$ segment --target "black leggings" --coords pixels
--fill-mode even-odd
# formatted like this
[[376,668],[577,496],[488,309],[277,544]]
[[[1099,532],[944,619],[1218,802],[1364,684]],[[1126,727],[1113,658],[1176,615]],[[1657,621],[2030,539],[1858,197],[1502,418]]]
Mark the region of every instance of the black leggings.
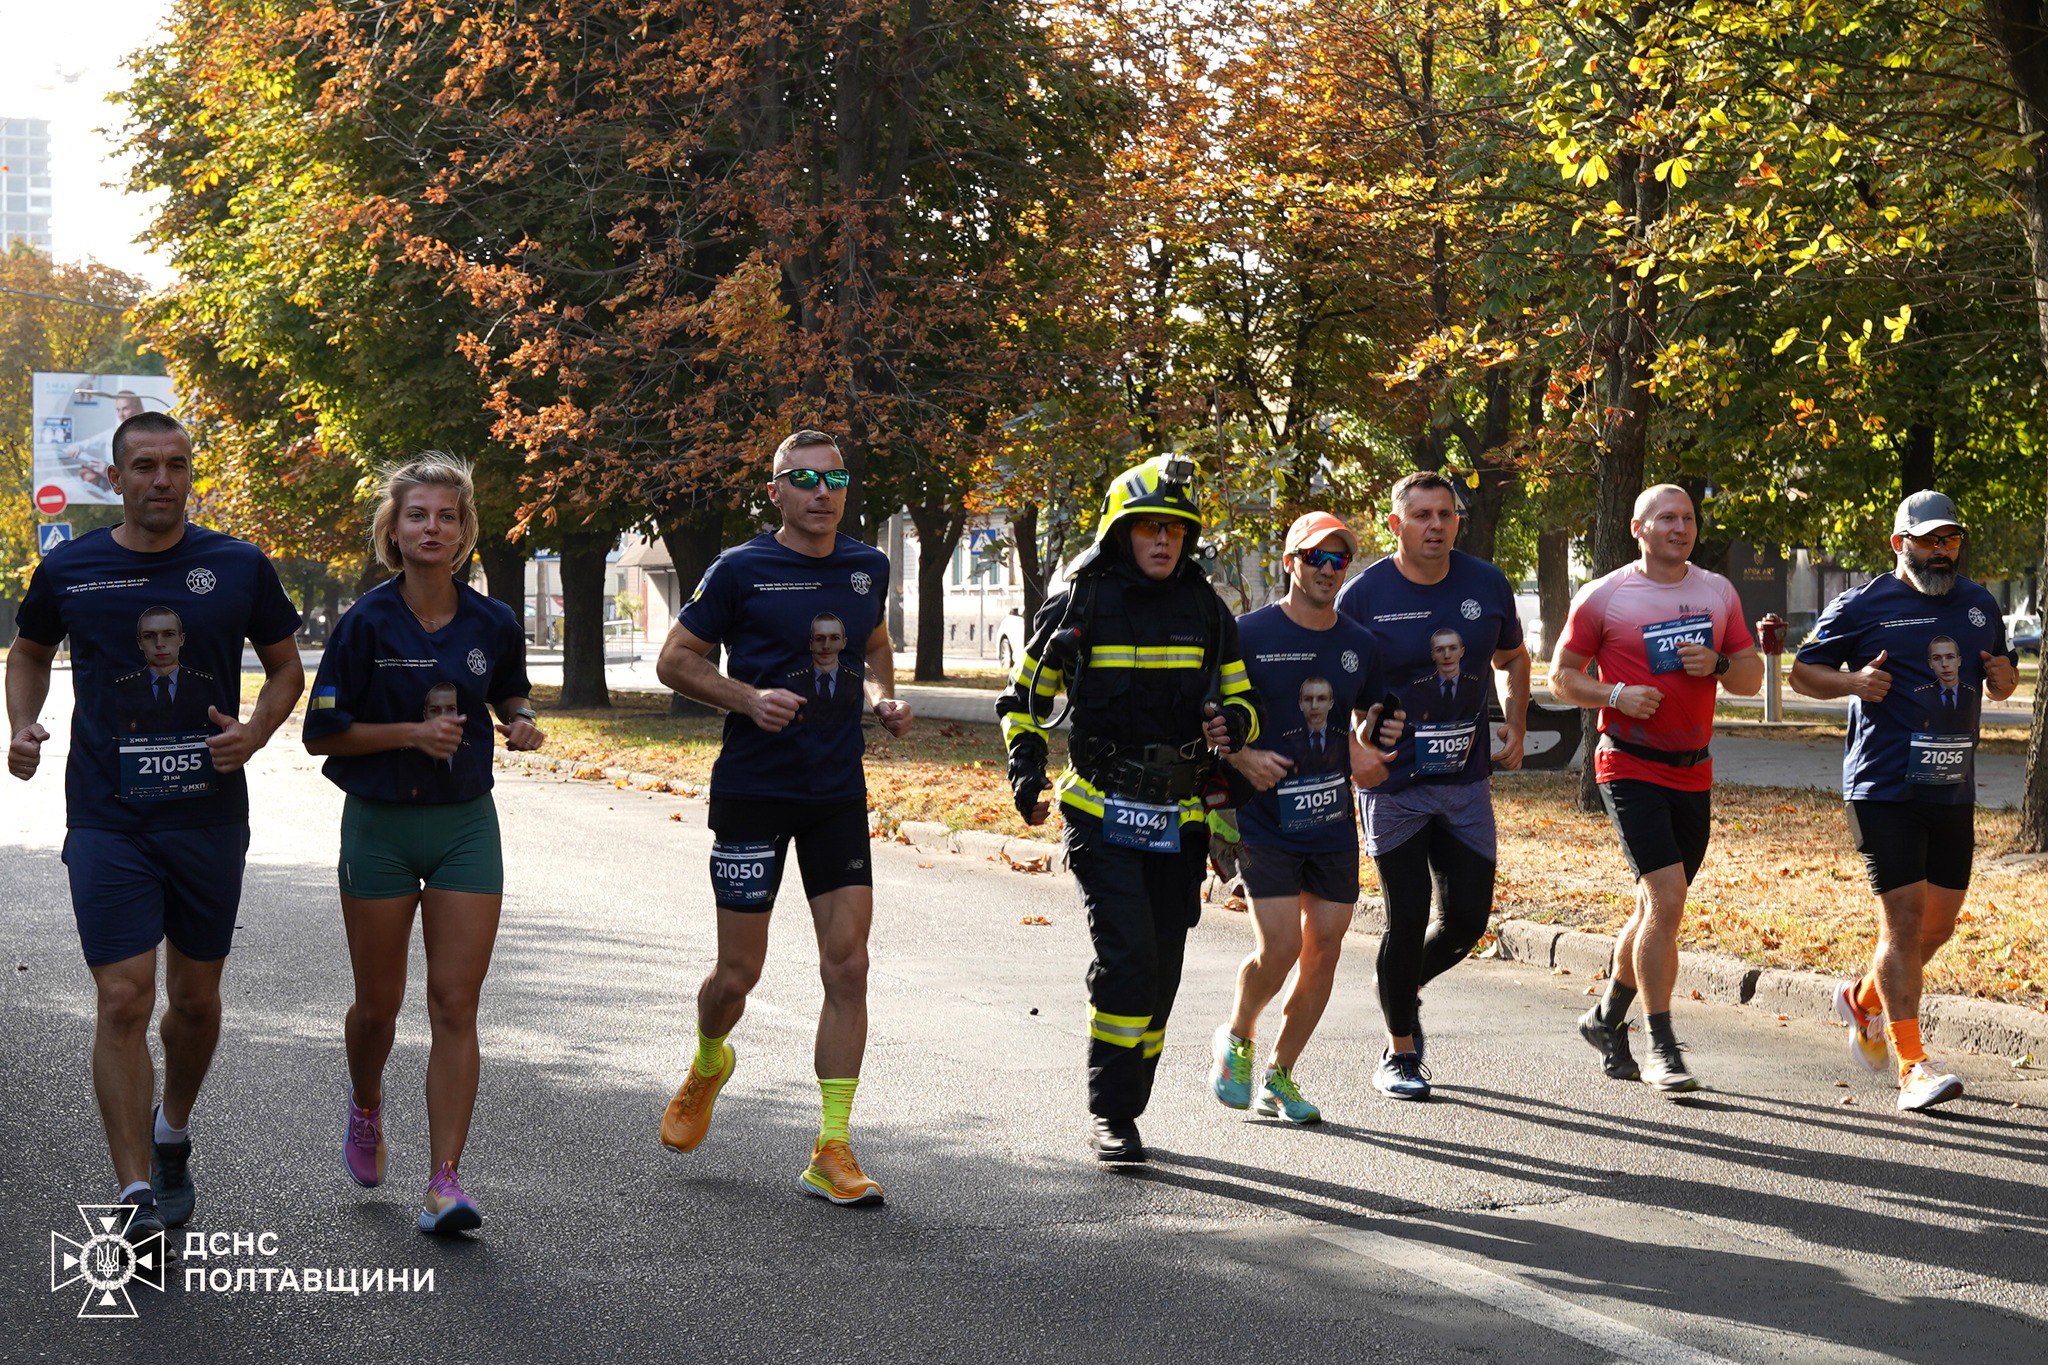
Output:
[[[1474,852],[1457,838],[1444,818],[1435,815],[1425,827],[1394,848],[1374,857],[1385,901],[1387,924],[1377,955],[1378,992],[1389,1034],[1398,1038],[1413,1034],[1420,988],[1464,959],[1486,931],[1493,904],[1496,863]],[[1435,896],[1435,917],[1431,915],[1432,888]]]

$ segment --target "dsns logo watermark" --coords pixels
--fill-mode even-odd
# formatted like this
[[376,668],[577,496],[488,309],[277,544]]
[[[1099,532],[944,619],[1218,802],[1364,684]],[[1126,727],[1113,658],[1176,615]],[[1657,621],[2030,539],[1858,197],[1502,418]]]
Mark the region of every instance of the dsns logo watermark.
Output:
[[161,1293],[165,1290],[165,1236],[160,1230],[131,1244],[124,1236],[138,1209],[130,1204],[95,1205],[81,1204],[76,1206],[89,1236],[81,1243],[53,1231],[51,1235],[51,1286],[53,1293],[83,1282],[87,1287],[79,1318],[136,1318],[138,1314],[126,1288],[131,1282],[143,1284]]

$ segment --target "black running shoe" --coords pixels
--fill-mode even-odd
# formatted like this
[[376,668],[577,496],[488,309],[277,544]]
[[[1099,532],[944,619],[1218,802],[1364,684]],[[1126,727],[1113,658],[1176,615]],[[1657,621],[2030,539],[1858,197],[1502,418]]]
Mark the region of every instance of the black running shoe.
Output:
[[194,1206],[195,1192],[188,1168],[192,1145],[188,1139],[177,1143],[152,1143],[151,1189],[164,1227],[180,1227],[189,1220]]
[[1628,1036],[1629,1027],[1625,1019],[1620,1025],[1610,1026],[1602,1022],[1597,1005],[1579,1018],[1578,1023],[1581,1036],[1602,1055],[1604,1074],[1610,1079],[1632,1081],[1641,1079],[1641,1071],[1631,1052]]
[[1111,1163],[1145,1163],[1148,1159],[1135,1121],[1131,1119],[1114,1119],[1095,1116],[1091,1128],[1091,1144],[1098,1160]]
[[1642,1069],[1642,1081],[1669,1097],[1700,1090],[1700,1083],[1689,1070],[1676,1043],[1661,1046],[1653,1039],[1646,1065]]

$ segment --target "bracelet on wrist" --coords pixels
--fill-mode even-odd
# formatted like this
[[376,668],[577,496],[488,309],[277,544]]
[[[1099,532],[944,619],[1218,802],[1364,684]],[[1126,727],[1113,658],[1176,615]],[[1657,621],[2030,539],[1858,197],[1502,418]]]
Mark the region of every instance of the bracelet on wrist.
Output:
[[1606,702],[1607,708],[1618,708],[1620,699],[1623,693],[1626,684],[1618,681],[1611,690]]

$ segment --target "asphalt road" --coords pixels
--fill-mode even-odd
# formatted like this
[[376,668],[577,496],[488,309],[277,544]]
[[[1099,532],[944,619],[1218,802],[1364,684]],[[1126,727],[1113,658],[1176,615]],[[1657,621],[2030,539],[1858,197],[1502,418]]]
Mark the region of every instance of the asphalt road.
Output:
[[[1300,1130],[1223,1111],[1205,1089],[1206,1049],[1250,934],[1242,916],[1212,911],[1197,931],[1146,1134],[1156,1158],[1145,1171],[1101,1170],[1082,1149],[1085,929],[1068,883],[975,860],[878,845],[872,1043],[854,1120],[857,1152],[889,1192],[886,1208],[842,1211],[797,1190],[817,1114],[808,1045],[820,993],[793,877],[710,1139],[688,1157],[661,1148],[657,1121],[685,1063],[693,991],[711,948],[702,805],[594,784],[504,772],[499,789],[511,890],[483,1010],[485,1073],[464,1179],[488,1218],[480,1235],[437,1244],[410,1227],[425,1176],[424,1008],[414,990],[387,1085],[390,1181],[362,1192],[342,1174],[340,1017],[350,995],[332,873],[340,799],[288,735],[254,770],[254,840],[222,1048],[195,1125],[198,1232],[275,1236],[276,1253],[174,1263],[166,1294],[136,1288],[137,1321],[78,1320],[80,1289],[49,1290],[50,1233],[80,1237],[74,1205],[113,1197],[86,1070],[92,1003],[65,896],[59,773],[0,787],[0,1214],[0,1359],[883,1361],[1161,1361],[1256,1353],[1297,1360],[2031,1360],[2047,1341],[2048,1084],[1995,1058],[1949,1057],[1972,1091],[1938,1118],[1905,1118],[1876,1080],[1850,1069],[1841,1031],[1707,1004],[1682,1006],[1678,1026],[1711,1093],[1681,1104],[1603,1078],[1571,1026],[1585,982],[1478,960],[1432,986],[1426,1007],[1437,1098],[1403,1105],[1371,1091],[1370,939],[1350,939],[1334,1005],[1299,1073],[1330,1121]],[[432,1294],[186,1291],[185,1267],[435,1270]]]

